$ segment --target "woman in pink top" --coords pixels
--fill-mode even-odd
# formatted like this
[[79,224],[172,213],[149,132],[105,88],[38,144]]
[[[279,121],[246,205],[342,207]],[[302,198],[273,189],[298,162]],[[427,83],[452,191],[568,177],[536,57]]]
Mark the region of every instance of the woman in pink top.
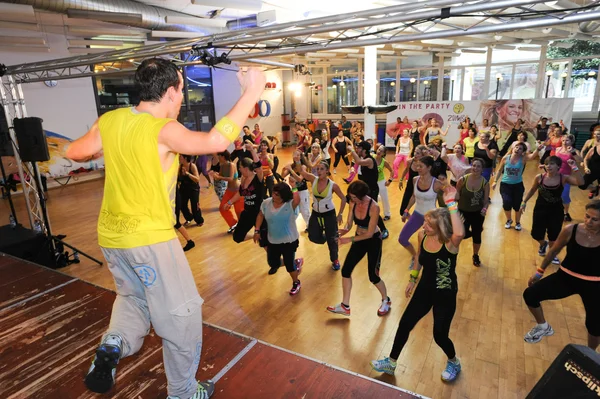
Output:
[[[567,162],[567,161],[571,159],[575,160],[579,165],[583,160],[578,151],[573,147],[575,140],[574,136],[570,134],[561,136],[562,145],[555,150],[555,155],[562,160],[562,164],[559,173],[563,175],[571,175],[571,168]],[[563,205],[565,214],[564,219],[568,222],[573,221],[569,213],[569,207],[571,202],[570,193],[570,184],[566,183],[565,182],[562,197]]]
[[260,144],[262,139],[263,133],[260,129],[259,124],[255,124],[253,133],[255,137],[254,142],[255,140],[255,144],[259,145]]

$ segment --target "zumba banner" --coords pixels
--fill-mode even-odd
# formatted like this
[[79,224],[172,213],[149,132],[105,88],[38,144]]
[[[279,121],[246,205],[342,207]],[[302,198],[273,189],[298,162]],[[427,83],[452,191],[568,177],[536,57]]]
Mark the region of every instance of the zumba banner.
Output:
[[[435,118],[440,128],[444,131],[450,125],[445,141],[452,143],[458,142],[460,132],[460,123],[468,117],[481,128],[483,119],[488,119],[490,125],[496,125],[504,135],[512,129],[517,119],[525,120],[524,129],[534,135],[534,129],[541,117],[548,117],[548,124],[562,120],[566,126],[570,127],[573,111],[574,99],[546,99],[512,100],[462,101],[411,102],[395,103],[399,108],[387,114],[386,123],[386,146],[394,147],[394,137],[398,117],[402,122],[406,116],[410,124],[414,120]],[[404,128],[404,122],[397,127]]]

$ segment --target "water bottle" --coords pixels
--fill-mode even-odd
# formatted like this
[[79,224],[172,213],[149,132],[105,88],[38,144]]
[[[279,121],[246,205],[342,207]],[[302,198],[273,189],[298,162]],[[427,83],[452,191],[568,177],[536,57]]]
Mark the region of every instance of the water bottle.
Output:
[[11,215],[13,214],[9,215],[10,225],[12,229],[16,228],[17,224],[15,219],[13,215]]

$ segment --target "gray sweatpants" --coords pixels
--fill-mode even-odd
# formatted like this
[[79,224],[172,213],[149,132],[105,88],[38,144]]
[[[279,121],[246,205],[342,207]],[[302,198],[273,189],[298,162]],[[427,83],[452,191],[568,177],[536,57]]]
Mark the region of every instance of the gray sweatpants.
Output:
[[177,238],[167,242],[129,249],[101,248],[116,283],[117,297],[113,306],[110,324],[106,334],[117,334],[123,338],[122,357],[133,355],[141,348],[144,338],[149,332],[151,324],[163,341],[163,356],[168,385],[168,394],[185,399],[190,398],[197,390],[196,372],[199,365],[202,345],[202,307],[203,300],[199,295],[187,259]]

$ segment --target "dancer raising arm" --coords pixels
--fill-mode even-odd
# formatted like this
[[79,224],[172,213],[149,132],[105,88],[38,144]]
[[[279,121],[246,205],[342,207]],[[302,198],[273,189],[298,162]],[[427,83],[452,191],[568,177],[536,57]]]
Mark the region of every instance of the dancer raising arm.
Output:
[[[282,171],[282,178],[289,176],[289,182],[291,186],[297,188],[300,199],[299,209],[307,227],[309,222],[310,214],[310,195],[308,188],[307,180],[302,175],[302,170],[307,171],[309,165],[303,152],[297,149],[293,153],[293,160],[292,164],[285,166]],[[308,228],[304,231],[308,233]]]
[[[444,199],[448,208],[440,208],[427,212],[423,229],[419,233],[419,251],[415,267],[410,273],[409,282],[405,291],[407,299],[414,292],[413,296],[400,320],[390,355],[382,360],[375,360],[370,363],[374,370],[392,375],[394,374],[399,356],[409,337],[410,333],[419,321],[433,308],[433,334],[436,344],[442,348],[448,358],[447,365],[441,376],[443,381],[450,382],[456,379],[461,370],[461,364],[456,356],[455,347],[449,336],[452,319],[455,313],[458,288],[456,269],[456,261],[459,247],[464,235],[464,227],[455,201],[456,191],[453,187],[447,186],[444,192]],[[422,267],[423,273],[420,283],[415,287]]]

